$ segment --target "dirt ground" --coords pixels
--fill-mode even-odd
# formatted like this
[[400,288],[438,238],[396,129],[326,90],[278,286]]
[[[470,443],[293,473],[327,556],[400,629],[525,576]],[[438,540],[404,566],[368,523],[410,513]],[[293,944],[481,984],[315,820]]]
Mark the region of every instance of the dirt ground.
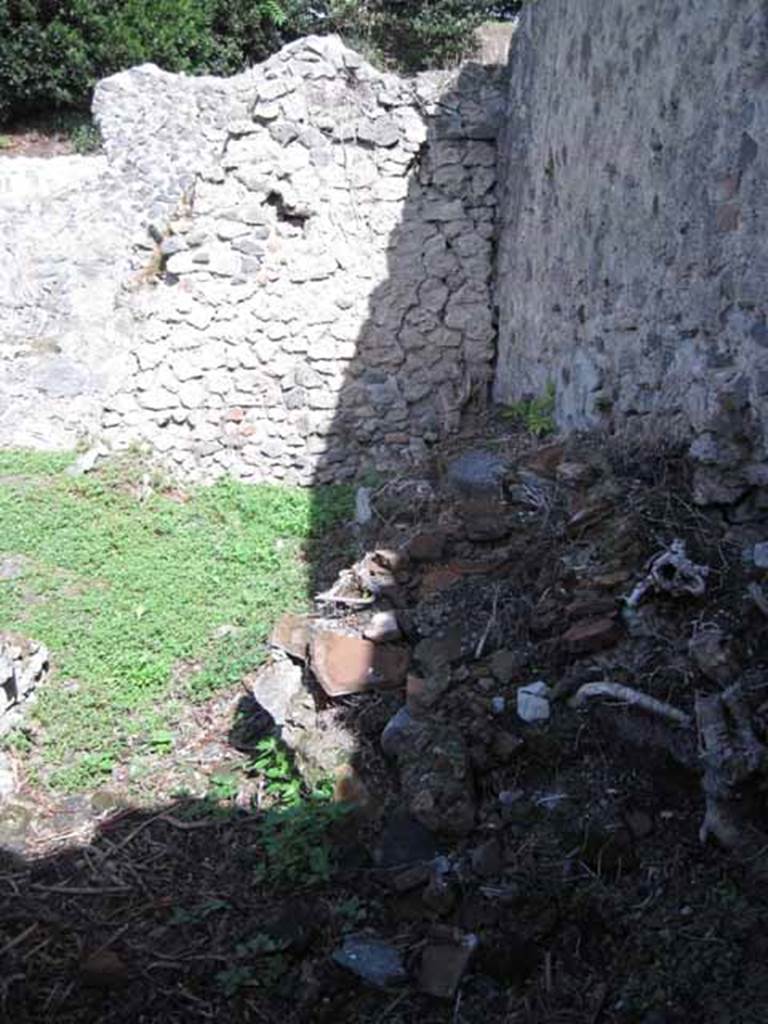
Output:
[[64,110],[32,114],[21,120],[0,128],[0,157],[23,157],[46,158],[93,153],[99,149],[101,141],[96,127],[87,112]]
[[40,157],[45,158],[64,155],[71,155],[76,152],[75,148],[69,136],[65,131],[55,132],[30,125],[18,125],[0,131],[0,157]]
[[[403,553],[395,588],[381,594],[377,608],[394,608],[413,658],[406,705],[438,735],[460,735],[473,821],[467,828],[426,831],[407,818],[404,777],[381,749],[381,732],[405,701],[402,689],[317,700],[318,723],[341,721],[355,735],[356,804],[328,826],[331,871],[264,875],[264,858],[281,856],[264,831],[256,780],[243,773],[240,789],[219,799],[173,798],[178,766],[158,754],[142,809],[126,807],[119,778],[99,811],[91,794],[88,841],[76,797],[51,809],[49,833],[0,858],[0,1016],[15,1022],[303,1022],[577,1024],[750,1024],[766,1020],[768,983],[764,851],[752,842],[749,856],[699,839],[705,806],[697,728],[671,724],[619,700],[572,702],[583,685],[603,680],[624,684],[696,719],[696,700],[738,682],[747,694],[754,737],[762,744],[765,728],[766,617],[748,591],[764,582],[749,553],[768,531],[759,514],[694,506],[686,461],[679,452],[583,438],[539,441],[499,420],[482,422],[436,454],[418,480],[387,481],[372,489],[373,520],[338,539],[345,559],[379,549]],[[230,729],[244,692],[240,686],[190,714],[188,744],[204,760],[243,766],[243,748]],[[653,558],[680,538],[692,563],[708,568],[703,594],[677,596],[651,590],[634,609],[626,603]],[[379,988],[333,957],[351,936],[383,943],[402,965],[402,977]],[[549,686],[549,717],[529,724],[518,716],[518,689],[539,680]],[[763,775],[756,769],[743,794],[753,836],[761,836],[765,817]],[[342,565],[332,551],[317,556],[316,590],[324,589]],[[467,454],[495,475],[492,483],[456,473],[456,459]],[[459,970],[455,952],[470,949]]]

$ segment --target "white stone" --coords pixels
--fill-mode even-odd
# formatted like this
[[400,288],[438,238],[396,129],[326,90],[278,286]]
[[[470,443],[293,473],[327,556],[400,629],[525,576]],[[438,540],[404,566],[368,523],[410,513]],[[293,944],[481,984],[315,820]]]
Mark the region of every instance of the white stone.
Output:
[[153,344],[143,344],[138,346],[134,353],[140,370],[151,370],[158,366],[162,360],[164,354],[162,348]]
[[203,382],[196,380],[191,380],[184,383],[179,386],[178,394],[182,405],[188,409],[199,409],[204,403],[207,395],[207,391]]
[[551,711],[550,706],[551,689],[548,685],[541,680],[517,689],[517,714],[523,721],[531,723],[549,720]]
[[187,352],[183,354],[178,354],[173,357],[172,364],[172,369],[176,377],[181,383],[202,376],[203,369],[200,364],[201,360],[197,352]]
[[177,398],[173,393],[165,388],[157,386],[143,392],[138,395],[138,404],[144,408],[153,411],[163,411],[174,407],[177,403]]

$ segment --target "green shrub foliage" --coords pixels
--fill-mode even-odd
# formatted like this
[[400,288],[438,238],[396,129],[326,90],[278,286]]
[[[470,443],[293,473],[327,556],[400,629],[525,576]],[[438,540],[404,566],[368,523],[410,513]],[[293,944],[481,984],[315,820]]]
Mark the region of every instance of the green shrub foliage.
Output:
[[493,0],[327,0],[322,19],[369,55],[407,72],[449,65],[464,57],[472,48],[474,30],[486,20],[507,17],[519,9],[519,2],[498,3]]
[[275,0],[0,0],[0,121],[7,121],[34,111],[68,108],[87,108],[95,81],[102,77],[131,66],[150,61],[170,71],[230,74],[242,69],[248,63],[263,59],[281,44],[280,27],[284,21],[283,7]]
[[370,57],[408,71],[448,64],[463,56],[472,45],[473,31],[486,18],[509,15],[519,3],[495,3],[490,0],[0,0],[0,124],[34,111],[88,107],[94,83],[101,77],[150,60],[167,70],[194,73],[230,74],[265,58],[290,39],[309,32],[338,32]]

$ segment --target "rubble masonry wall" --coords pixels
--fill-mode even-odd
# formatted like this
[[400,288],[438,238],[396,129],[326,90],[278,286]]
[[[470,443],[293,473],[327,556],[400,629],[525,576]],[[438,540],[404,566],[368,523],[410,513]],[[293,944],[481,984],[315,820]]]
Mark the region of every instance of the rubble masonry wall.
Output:
[[[93,106],[105,140],[106,158],[92,158],[88,189],[77,183],[41,200],[41,213],[56,206],[68,236],[56,233],[58,278],[49,280],[48,351],[40,343],[40,288],[24,299],[0,293],[0,305],[15,303],[16,391],[5,402],[27,410],[26,424],[0,419],[0,443],[14,443],[36,432],[65,447],[82,434],[116,450],[144,442],[183,476],[208,480],[227,472],[243,480],[303,482],[350,478],[364,467],[393,468],[422,453],[424,443],[454,430],[466,399],[490,382],[495,339],[491,288],[496,180],[496,132],[501,120],[503,70],[477,65],[405,79],[376,71],[336,37],[309,37],[288,46],[265,63],[233,79],[187,78],[148,66],[124,72],[100,83]],[[18,211],[5,252],[26,246],[28,277],[38,282],[49,270],[35,256],[34,226]],[[82,253],[91,253],[96,276],[89,280]],[[70,298],[81,290],[83,299],[76,309]]]
[[768,433],[768,145],[768,21],[763,0],[579,0],[550,0],[525,6],[511,49],[511,77],[502,152],[498,267],[499,345],[494,397],[507,404],[555,385],[558,423],[566,429],[604,427],[638,436],[689,438],[700,467],[697,484],[700,499],[731,501],[754,483],[765,482]]

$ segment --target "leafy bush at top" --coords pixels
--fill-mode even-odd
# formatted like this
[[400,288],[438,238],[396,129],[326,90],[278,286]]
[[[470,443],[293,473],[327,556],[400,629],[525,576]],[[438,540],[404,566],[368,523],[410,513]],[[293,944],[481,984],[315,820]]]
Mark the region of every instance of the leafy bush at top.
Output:
[[284,22],[284,10],[278,0],[0,0],[0,123],[36,110],[87,107],[93,86],[100,77],[149,60],[170,71],[234,73],[251,61],[261,60],[281,44],[277,29]]
[[474,29],[488,17],[506,17],[521,5],[515,0],[498,3],[493,0],[0,0],[0,124],[35,111],[88,107],[93,87],[97,79],[134,65],[151,61],[170,71],[227,75],[266,58],[285,42],[309,32],[338,32],[369,56],[408,71],[452,63],[471,48]]
[[367,53],[403,70],[412,71],[452,64],[472,50],[474,32],[485,20],[509,16],[521,6],[516,0],[500,3],[493,0],[327,0],[323,13],[325,23],[346,37],[351,43]]

